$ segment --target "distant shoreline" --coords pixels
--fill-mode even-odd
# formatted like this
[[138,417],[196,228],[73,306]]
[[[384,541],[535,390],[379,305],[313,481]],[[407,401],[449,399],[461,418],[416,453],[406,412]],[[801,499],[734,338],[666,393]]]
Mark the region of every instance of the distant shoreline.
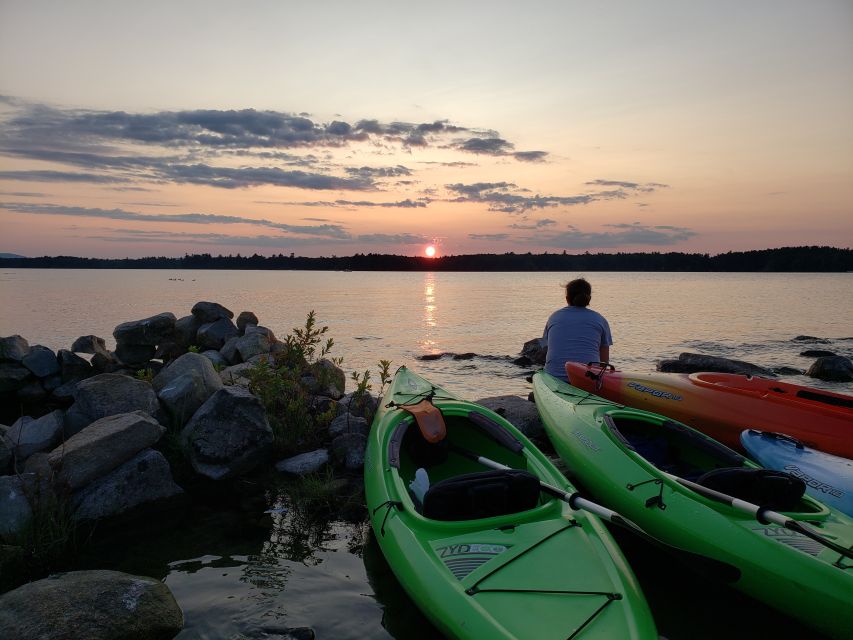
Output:
[[845,248],[809,246],[722,253],[717,255],[675,252],[570,254],[566,253],[521,253],[454,255],[432,258],[382,254],[358,254],[342,257],[303,257],[291,255],[260,256],[189,254],[179,258],[157,257],[113,259],[63,256],[28,258],[0,258],[0,268],[113,269],[166,269],[376,271],[520,272],[599,271],[652,272],[853,272],[853,249]]

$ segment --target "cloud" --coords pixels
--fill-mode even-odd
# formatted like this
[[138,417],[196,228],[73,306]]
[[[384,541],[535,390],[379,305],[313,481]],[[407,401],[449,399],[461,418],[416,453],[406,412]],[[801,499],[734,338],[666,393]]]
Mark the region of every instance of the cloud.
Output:
[[503,233],[498,233],[494,234],[468,234],[468,238],[472,240],[477,240],[494,241],[505,240],[509,238],[509,234]]
[[360,242],[378,244],[419,244],[428,242],[429,240],[426,236],[407,233],[399,234],[388,234],[376,233],[374,234],[366,234],[357,236],[356,239]]
[[119,177],[100,174],[95,174],[46,170],[34,170],[32,171],[0,171],[0,180],[28,181],[41,182],[98,183],[105,184],[120,183],[126,180]]
[[284,186],[315,190],[371,190],[375,187],[371,179],[364,178],[344,178],[295,170],[286,171],[276,167],[238,168],[215,167],[204,164],[194,165],[171,165],[165,172],[170,180],[177,183],[200,184],[230,189],[264,185]]
[[154,232],[140,234],[129,231],[124,231],[117,235],[95,235],[83,236],[90,239],[119,243],[162,243],[185,244],[237,246],[286,249],[340,242],[335,240],[286,236],[269,236],[265,235],[251,236],[244,236],[221,234],[204,234],[182,233]]
[[658,189],[670,187],[669,185],[653,182],[643,184],[634,182],[613,180],[596,179],[596,180],[586,182],[585,185],[596,186],[612,186],[645,193],[652,192]]
[[619,248],[626,245],[664,246],[676,244],[698,235],[693,231],[687,228],[666,225],[650,226],[639,223],[604,225],[607,227],[617,229],[617,231],[589,232],[583,232],[573,227],[564,232],[539,236],[532,240],[535,244],[567,249]]
[[399,201],[388,202],[362,201],[345,200],[341,199],[333,201],[296,201],[292,202],[280,201],[255,201],[261,204],[272,204],[282,206],[298,206],[313,207],[336,208],[355,208],[368,207],[391,208],[425,208],[432,201],[428,198],[420,198],[416,200],[406,199]]
[[544,218],[535,221],[531,223],[524,224],[518,223],[509,224],[509,228],[515,229],[526,230],[539,229],[548,226],[556,224],[556,221],[552,219]]
[[512,155],[516,160],[524,162],[544,162],[548,152],[542,151],[527,151],[523,152],[514,152]]
[[351,175],[364,178],[383,177],[388,177],[407,176],[411,175],[411,170],[401,164],[394,167],[373,167],[347,168],[346,172]]
[[273,222],[269,220],[205,213],[161,214],[149,214],[116,209],[109,210],[97,208],[75,207],[51,204],[0,203],[0,208],[15,213],[39,215],[55,215],[143,222],[201,224],[245,224],[265,227],[297,234],[306,234],[330,238],[347,239],[351,237],[341,224],[303,225],[295,225]]

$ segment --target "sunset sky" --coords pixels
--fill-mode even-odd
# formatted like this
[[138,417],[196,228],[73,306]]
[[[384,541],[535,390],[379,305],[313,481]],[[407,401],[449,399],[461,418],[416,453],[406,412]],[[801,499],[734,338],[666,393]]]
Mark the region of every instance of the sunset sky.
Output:
[[439,255],[515,251],[725,251],[811,244],[853,247],[853,2],[846,0],[458,2],[88,1],[61,2],[0,0],[0,253],[104,257],[177,256],[185,253],[337,255],[372,252],[420,255],[433,243]]

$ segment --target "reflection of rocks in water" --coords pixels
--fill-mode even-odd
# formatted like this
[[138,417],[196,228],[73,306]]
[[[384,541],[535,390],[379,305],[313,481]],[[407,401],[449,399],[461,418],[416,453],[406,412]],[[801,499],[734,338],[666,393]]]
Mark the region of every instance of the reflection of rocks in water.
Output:
[[373,532],[370,529],[364,549],[363,556],[368,580],[376,599],[383,607],[382,625],[389,634],[398,640],[441,640],[445,638],[420,611],[401,586],[384,557]]

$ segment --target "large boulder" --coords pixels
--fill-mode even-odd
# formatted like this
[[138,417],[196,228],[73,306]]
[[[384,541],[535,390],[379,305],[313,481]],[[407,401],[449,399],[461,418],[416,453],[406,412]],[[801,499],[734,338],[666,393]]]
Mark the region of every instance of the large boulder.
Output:
[[56,354],[50,349],[41,345],[32,345],[29,352],[22,360],[22,364],[36,376],[40,378],[45,378],[60,373],[60,366]]
[[201,406],[183,430],[181,435],[188,448],[191,464],[198,473],[215,480],[239,476],[253,469],[270,455],[274,437],[263,407],[259,400],[246,389],[239,386],[226,386],[215,393]]
[[216,321],[204,324],[200,327],[197,333],[197,342],[198,346],[204,349],[214,349],[219,351],[229,339],[238,335],[238,330],[231,320],[226,318],[221,318]]
[[29,583],[0,596],[0,627],[5,637],[26,640],[46,639],[57,640],[167,640],[178,634],[183,627],[183,613],[168,588],[161,580],[114,571],[96,570],[55,574],[47,578]]
[[208,358],[203,355],[195,353],[187,353],[175,360],[155,377],[152,384],[160,400],[165,406],[175,422],[181,427],[190,419],[195,412],[210,396],[223,387],[222,381]]
[[324,395],[337,400],[343,397],[345,392],[346,376],[342,369],[329,360],[324,358],[311,365],[311,375],[303,377],[302,381],[307,390],[313,394]]
[[20,363],[29,352],[30,347],[26,339],[19,335],[4,337],[0,338],[0,361],[10,361]]
[[150,416],[160,417],[160,406],[157,396],[149,383],[120,374],[108,373],[95,376],[79,383],[75,392],[75,401],[66,415],[65,437],[71,437],[89,424],[103,417],[137,411],[142,411]]
[[61,378],[63,383],[82,380],[91,377],[95,373],[92,366],[89,362],[72,352],[64,349],[58,352],[57,357],[60,364],[61,372]]
[[806,372],[807,376],[827,381],[849,382],[853,381],[853,362],[848,358],[841,356],[831,356],[829,357],[821,357],[816,360]]
[[359,433],[365,435],[369,432],[370,426],[365,418],[348,413],[337,416],[330,424],[328,431],[331,438],[335,438],[340,435],[348,433]]
[[201,324],[210,323],[214,322],[220,319],[230,319],[234,317],[233,312],[218,303],[202,301],[195,304],[191,310],[192,315],[196,317]]
[[175,315],[170,312],[166,312],[144,319],[122,323],[114,329],[113,334],[117,344],[155,346],[172,338],[176,321]]
[[117,415],[113,415],[99,419],[55,449],[49,454],[48,461],[56,471],[57,482],[74,490],[79,489],[121,465],[141,451],[154,445],[165,432],[165,428],[143,411],[134,411]]
[[279,461],[275,466],[277,470],[288,475],[295,476],[301,476],[318,471],[328,463],[329,459],[329,455],[327,449],[319,449],[311,452],[304,453]]
[[16,460],[21,463],[34,453],[51,449],[61,440],[64,423],[64,413],[60,410],[56,410],[37,419],[29,416],[24,416],[18,419],[11,427],[6,436]]
[[488,397],[474,401],[477,403],[499,414],[521,431],[525,436],[532,437],[540,436],[543,432],[543,428],[539,414],[534,403],[529,401],[525,398],[513,395],[504,395],[500,396]]
[[246,326],[249,325],[258,325],[259,321],[257,317],[253,312],[247,311],[242,311],[238,316],[236,320],[236,324],[241,335],[245,334]]
[[156,347],[151,345],[140,345],[134,344],[118,343],[116,347],[115,356],[123,363],[132,367],[146,364],[153,358],[156,352]]
[[772,378],[776,377],[772,370],[748,362],[701,354],[685,352],[680,354],[677,360],[667,359],[659,361],[656,366],[657,370],[663,372],[685,373],[704,372],[715,372],[762,376]]
[[77,353],[98,354],[96,353],[108,352],[105,340],[97,336],[91,335],[78,337],[73,343],[70,351]]
[[214,367],[216,369],[220,370],[228,367],[231,363],[224,357],[220,351],[212,350],[203,351],[201,355],[208,359]]
[[242,363],[226,368],[219,372],[220,378],[225,385],[236,385],[246,387],[249,385],[249,373],[256,365],[250,362],[248,363]]
[[232,337],[227,340],[219,351],[220,355],[226,360],[229,365],[237,364],[243,362],[243,360],[237,350],[237,346],[242,337],[238,335]]
[[338,402],[338,412],[343,413],[347,412],[371,421],[378,408],[380,399],[368,392],[360,393],[356,390],[343,396]]
[[521,356],[528,359],[530,363],[544,365],[546,360],[547,352],[547,344],[545,340],[541,338],[534,338],[524,343],[521,352]]
[[184,492],[174,481],[169,464],[161,453],[152,449],[145,449],[112,471],[88,485],[72,497],[73,517],[76,521],[97,520],[118,515],[129,511],[140,505],[171,498]]
[[189,315],[178,319],[175,323],[173,340],[179,345],[185,348],[195,344],[197,331],[202,324],[197,317],[193,315]]
[[[7,538],[13,537],[22,531],[29,523],[33,515],[30,501],[27,496],[27,486],[33,479],[31,474],[0,476],[0,537]],[[4,628],[0,621],[0,629]],[[0,603],[0,612],[3,607]]]
[[260,354],[269,354],[271,347],[271,342],[267,335],[260,332],[252,332],[238,338],[234,346],[242,361],[248,361],[253,357]]
[[363,469],[365,453],[367,442],[367,436],[360,433],[346,433],[336,437],[331,444],[332,455],[337,463],[342,466],[348,471],[353,472]]
[[17,391],[25,386],[32,377],[32,372],[24,366],[17,362],[0,362],[0,392]]

